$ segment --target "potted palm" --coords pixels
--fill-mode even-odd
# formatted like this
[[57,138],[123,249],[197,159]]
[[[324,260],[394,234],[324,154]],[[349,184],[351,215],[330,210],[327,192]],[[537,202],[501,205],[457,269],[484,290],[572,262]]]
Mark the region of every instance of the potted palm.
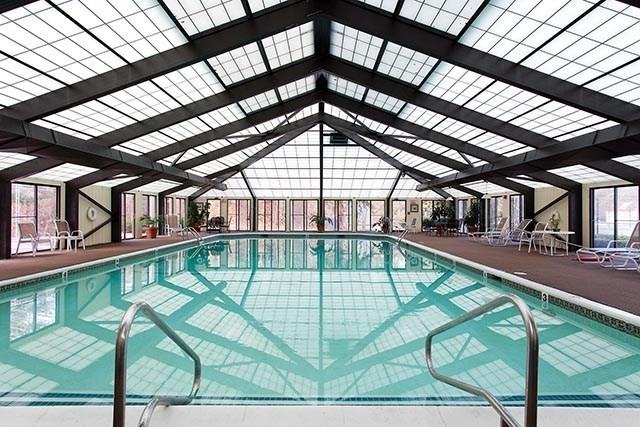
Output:
[[379,219],[377,224],[381,227],[383,233],[387,234],[390,232],[391,228],[391,219],[388,217],[384,216]]
[[331,218],[323,216],[317,215],[313,215],[310,219],[310,224],[311,224],[315,223],[317,228],[318,233],[319,232],[324,232],[325,230],[325,223],[332,224],[333,224],[333,222]]
[[479,202],[475,200],[471,202],[469,209],[465,215],[463,220],[468,232],[473,233],[477,232],[479,228],[480,210],[480,206]]
[[556,212],[553,212],[548,222],[551,229],[556,232],[560,230],[559,226],[561,222],[561,218],[559,212],[555,211]]
[[159,217],[152,217],[148,215],[144,215],[140,217],[140,222],[142,226],[146,228],[145,231],[146,238],[152,239],[156,238],[158,234],[159,224]]
[[193,201],[189,203],[189,207],[187,213],[187,226],[193,228],[199,232],[201,228],[201,226],[208,217],[208,207],[205,203],[202,208],[199,208],[197,204]]

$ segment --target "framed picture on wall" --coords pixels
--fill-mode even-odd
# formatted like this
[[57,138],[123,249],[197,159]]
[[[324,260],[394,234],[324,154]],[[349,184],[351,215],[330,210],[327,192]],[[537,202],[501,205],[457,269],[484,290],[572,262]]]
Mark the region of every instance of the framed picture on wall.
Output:
[[419,211],[419,207],[417,203],[411,203],[410,206],[410,212],[415,213],[417,213]]

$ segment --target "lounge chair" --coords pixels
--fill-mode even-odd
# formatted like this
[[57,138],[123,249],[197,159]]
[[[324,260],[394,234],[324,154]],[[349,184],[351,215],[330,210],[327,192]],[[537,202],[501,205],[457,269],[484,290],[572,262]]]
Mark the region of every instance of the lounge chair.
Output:
[[184,232],[184,229],[180,223],[177,215],[167,215],[166,217],[165,228],[166,234],[170,236],[174,234],[180,234]]
[[30,243],[32,250],[32,256],[35,256],[38,248],[38,244],[42,242],[48,242],[50,246],[50,249],[53,253],[54,247],[50,233],[38,233],[34,222],[29,222],[27,223],[18,223],[19,238],[15,253],[15,255],[18,255],[20,246],[23,243]]
[[499,246],[505,246],[511,244],[516,244],[520,245],[520,242],[526,232],[527,227],[529,226],[532,221],[531,219],[524,219],[512,230],[507,233],[502,233],[498,238],[490,239],[489,242],[490,245]]
[[630,249],[634,249],[634,251],[625,252],[619,253],[614,253],[609,256],[609,266],[617,270],[634,270],[640,272],[640,244],[634,243]]
[[68,251],[73,247],[75,252],[78,247],[78,243],[82,243],[83,250],[86,250],[85,242],[83,232],[80,230],[71,231],[69,224],[66,220],[54,220],[53,222],[55,230],[55,235],[52,239],[57,243],[53,246],[55,247],[60,242],[60,250],[62,250],[61,242],[66,240],[66,247]]
[[[528,253],[530,253],[532,248],[541,252],[543,246],[546,254],[547,252],[547,248],[544,239],[544,235],[539,233],[548,230],[548,223],[538,222],[535,226],[533,232],[525,231],[521,237],[519,243],[518,247],[518,251],[520,251],[523,243],[528,243]],[[536,243],[538,243],[538,248],[536,248]]]
[[[606,247],[594,248],[581,248],[576,251],[576,258],[581,263],[597,263],[604,267],[613,267],[611,260],[611,255],[616,254],[620,255],[621,254],[629,253],[631,254],[640,253],[640,221],[637,221],[628,240],[613,240],[609,241]],[[622,242],[624,246],[617,246]]]
[[509,232],[508,225],[509,217],[507,216],[499,219],[497,224],[495,228],[490,228],[483,232],[468,233],[468,237],[474,240],[481,241],[485,240],[488,242],[493,239],[497,239],[506,238],[506,234]]

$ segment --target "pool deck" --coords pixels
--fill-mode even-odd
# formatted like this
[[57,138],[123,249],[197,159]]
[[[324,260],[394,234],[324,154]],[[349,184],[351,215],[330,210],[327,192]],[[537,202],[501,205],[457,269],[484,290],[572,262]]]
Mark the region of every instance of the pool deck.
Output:
[[[572,253],[569,257],[552,257],[540,255],[536,253],[518,252],[517,247],[492,247],[460,237],[436,237],[417,233],[408,234],[406,238],[415,242],[510,273],[519,272],[526,273],[523,277],[542,284],[638,315],[640,315],[640,274],[632,271],[617,271],[603,268],[597,265],[587,265],[578,263]],[[161,236],[157,239],[139,239],[88,247],[86,251],[54,253],[47,251],[39,252],[35,258],[29,255],[23,255],[7,260],[0,260],[0,280],[13,278],[115,256],[183,241],[182,237],[171,237]]]

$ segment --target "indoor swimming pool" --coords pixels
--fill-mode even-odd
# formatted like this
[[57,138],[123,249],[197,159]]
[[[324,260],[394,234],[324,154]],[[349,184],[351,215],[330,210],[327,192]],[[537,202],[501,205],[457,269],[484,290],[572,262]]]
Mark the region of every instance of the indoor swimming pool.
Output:
[[[112,404],[115,332],[125,311],[133,302],[147,301],[203,359],[202,386],[194,404],[271,404],[456,405],[483,404],[476,398],[434,380],[427,372],[424,356],[424,338],[430,330],[506,292],[517,293],[499,282],[435,259],[432,255],[377,238],[347,238],[264,237],[222,239],[168,253],[73,274],[67,278],[40,282],[0,292],[0,405],[73,405]],[[533,310],[540,336],[540,404],[558,406],[640,406],[640,339],[553,306],[543,308],[540,301],[521,294]],[[437,338],[434,348],[434,360],[442,373],[486,388],[510,405],[522,405],[526,339],[517,310],[506,306]],[[129,343],[127,391],[129,403],[145,403],[155,394],[188,394],[194,366],[178,347],[142,317],[137,318]]]

